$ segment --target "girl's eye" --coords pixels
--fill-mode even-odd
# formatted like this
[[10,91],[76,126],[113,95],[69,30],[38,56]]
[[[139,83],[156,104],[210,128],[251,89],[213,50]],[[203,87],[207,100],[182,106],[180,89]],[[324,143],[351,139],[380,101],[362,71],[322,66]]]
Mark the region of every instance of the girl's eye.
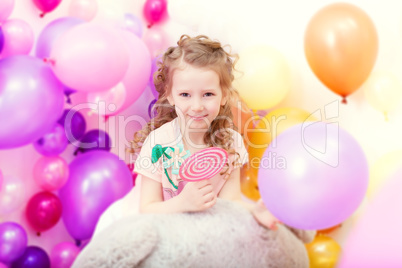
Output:
[[191,96],[187,93],[180,93],[180,96],[184,97],[188,97]]
[[206,93],[203,95],[207,97],[214,96],[214,94],[210,92]]

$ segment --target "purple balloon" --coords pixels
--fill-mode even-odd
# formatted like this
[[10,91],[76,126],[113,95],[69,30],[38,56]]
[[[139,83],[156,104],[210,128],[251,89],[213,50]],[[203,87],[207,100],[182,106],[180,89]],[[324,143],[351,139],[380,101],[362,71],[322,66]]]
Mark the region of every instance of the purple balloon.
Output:
[[124,29],[129,31],[133,33],[140,38],[142,37],[143,33],[143,26],[141,20],[136,16],[130,13],[126,13],[125,15],[124,13]]
[[48,255],[42,248],[35,246],[28,246],[22,256],[12,263],[11,268],[50,268],[50,260]]
[[114,154],[104,151],[99,150],[86,153],[77,156],[69,165],[70,173],[69,179],[64,187],[60,188],[59,195],[63,208],[63,212],[62,217],[67,230],[72,237],[78,240],[84,240],[90,238],[94,231],[97,222],[100,216],[110,204],[119,199],[129,192],[132,187],[132,177],[127,165]]
[[64,127],[67,138],[70,143],[72,143],[81,139],[85,132],[86,128],[86,122],[84,116],[79,112],[73,109],[65,109],[63,113],[63,114],[58,121],[58,123]]
[[80,252],[80,250],[74,243],[68,242],[62,242],[53,247],[53,248],[50,254],[51,266],[53,268],[70,268],[72,265],[77,256]]
[[23,227],[17,223],[13,222],[5,222],[0,224],[0,262],[9,263],[17,259],[22,256],[27,246],[27,234]]
[[291,127],[280,134],[277,138],[273,140],[261,159],[258,177],[259,191],[266,207],[281,221],[287,225],[302,229],[325,229],[336,225],[344,221],[357,209],[364,197],[368,186],[368,165],[364,152],[354,138],[348,133],[337,125],[320,122],[308,122]]
[[158,69],[157,63],[159,59],[158,57],[157,57],[152,60],[151,70],[151,74],[150,76],[148,85],[150,86],[152,94],[153,94],[156,99],[160,98],[159,97],[159,93],[156,90],[154,83],[153,76],[154,74]]
[[95,129],[87,132],[81,140],[80,142],[79,151],[84,153],[89,151],[96,150],[103,150],[110,151],[112,142],[110,137],[109,136],[105,131],[99,129]]
[[76,93],[77,91],[68,87],[65,87],[64,89],[64,93],[67,99],[66,103],[67,102],[68,104],[72,104],[71,103],[70,95]]
[[36,49],[36,56],[40,58],[45,58],[49,57],[54,41],[60,36],[67,31],[75,26],[85,22],[84,20],[74,17],[64,17],[55,20],[51,22],[43,29],[38,38]]
[[152,110],[157,100],[155,99],[153,100],[152,100],[148,107],[148,114],[150,118],[152,118],[156,116],[156,111],[154,110],[153,112]]
[[54,128],[50,131],[45,134],[45,135],[35,142],[33,144],[35,149],[41,154],[45,156],[54,156],[58,155],[63,152],[66,148],[68,144],[68,141],[63,126],[59,125],[60,124],[55,124]]
[[21,55],[4,58],[0,62],[0,124],[1,128],[0,135],[0,149],[16,148],[33,142],[39,139],[47,132],[52,129],[62,113],[64,104],[63,85],[57,80],[49,66],[39,59],[30,56]]
[[0,52],[1,54],[4,44],[4,36],[1,25],[0,28]]

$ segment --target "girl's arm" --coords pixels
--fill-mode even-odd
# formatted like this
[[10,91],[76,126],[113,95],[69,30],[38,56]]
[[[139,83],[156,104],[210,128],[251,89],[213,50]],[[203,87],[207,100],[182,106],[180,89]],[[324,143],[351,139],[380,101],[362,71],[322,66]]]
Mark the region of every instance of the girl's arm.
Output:
[[269,212],[261,201],[256,204],[250,203],[243,201],[241,197],[240,178],[240,168],[235,168],[232,172],[228,180],[224,185],[219,194],[220,198],[231,200],[238,202],[250,211],[261,226],[275,230],[277,229],[276,224],[280,222]]
[[207,180],[196,182],[191,182],[187,183],[180,194],[166,201],[163,200],[163,196],[161,184],[160,183],[143,175],[141,186],[140,209],[140,213],[174,213],[194,211],[201,211],[211,207],[216,203],[216,196],[213,191],[211,183]]

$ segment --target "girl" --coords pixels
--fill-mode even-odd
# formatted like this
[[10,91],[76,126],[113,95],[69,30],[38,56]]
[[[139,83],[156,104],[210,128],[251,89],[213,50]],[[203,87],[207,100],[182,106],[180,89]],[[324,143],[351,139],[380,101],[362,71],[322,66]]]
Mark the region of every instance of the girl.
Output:
[[[142,130],[136,133],[132,145],[132,153],[140,152],[135,163],[135,170],[141,180],[140,213],[165,213],[199,211],[205,210],[213,206],[218,198],[229,199],[241,203],[250,210],[261,225],[272,229],[276,229],[277,220],[264,206],[261,202],[255,205],[241,201],[240,182],[240,167],[248,161],[247,153],[241,135],[232,129],[231,105],[238,97],[237,93],[232,86],[234,65],[234,56],[224,51],[220,43],[212,40],[205,36],[199,36],[192,38],[184,34],[178,42],[178,46],[167,49],[160,62],[158,71],[154,75],[154,81],[159,97],[155,105],[156,115]],[[178,170],[185,159],[189,156],[205,148],[214,146],[225,149],[229,153],[230,164],[225,173],[216,175],[212,179],[195,182],[186,182],[179,177]]]

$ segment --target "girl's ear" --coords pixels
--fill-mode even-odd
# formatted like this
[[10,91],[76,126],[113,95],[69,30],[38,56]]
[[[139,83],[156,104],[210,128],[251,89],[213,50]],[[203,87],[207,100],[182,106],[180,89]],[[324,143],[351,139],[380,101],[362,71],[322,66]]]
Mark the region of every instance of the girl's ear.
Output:
[[170,93],[167,97],[167,99],[170,105],[174,106],[174,102],[173,98],[171,94]]
[[223,96],[221,100],[221,101],[220,105],[223,106],[227,103],[227,97]]

